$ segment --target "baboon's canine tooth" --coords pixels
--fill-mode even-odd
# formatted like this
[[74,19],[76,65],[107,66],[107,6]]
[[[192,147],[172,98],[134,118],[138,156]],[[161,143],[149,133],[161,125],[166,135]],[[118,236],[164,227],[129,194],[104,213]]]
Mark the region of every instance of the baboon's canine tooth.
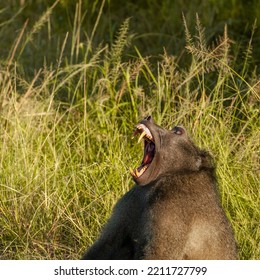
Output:
[[140,136],[138,140],[138,142],[139,144],[142,139],[146,134],[146,133],[147,132],[143,131]]

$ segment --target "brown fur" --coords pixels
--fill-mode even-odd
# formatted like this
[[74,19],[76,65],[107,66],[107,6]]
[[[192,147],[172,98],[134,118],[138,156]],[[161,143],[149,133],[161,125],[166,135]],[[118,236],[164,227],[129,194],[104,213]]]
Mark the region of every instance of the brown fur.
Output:
[[[172,189],[172,181],[167,187],[167,178],[163,184],[164,189],[161,190],[160,199],[157,198],[152,210],[152,215],[153,219],[152,224],[156,225],[153,229],[153,237],[145,253],[144,259],[237,259],[236,246],[232,230],[223,210],[220,205],[218,196],[216,192],[215,187],[210,181],[206,170],[198,174],[192,173],[184,177],[183,175],[175,176],[175,186],[182,186],[177,190]],[[167,242],[160,242],[163,240],[167,240]]]

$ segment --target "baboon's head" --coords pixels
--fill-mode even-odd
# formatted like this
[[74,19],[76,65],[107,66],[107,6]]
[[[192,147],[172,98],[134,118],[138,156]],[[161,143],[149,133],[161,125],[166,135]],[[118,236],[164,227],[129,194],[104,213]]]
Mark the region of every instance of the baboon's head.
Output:
[[160,176],[185,172],[195,172],[200,170],[203,168],[212,168],[211,157],[204,151],[198,149],[188,137],[186,131],[183,127],[176,126],[171,130],[164,129],[153,122],[152,118],[149,116],[141,121],[136,127],[134,135],[140,134],[138,142],[140,142],[143,138],[144,144],[144,153],[141,165],[131,172],[132,175],[135,182],[140,185],[145,185],[156,179]]

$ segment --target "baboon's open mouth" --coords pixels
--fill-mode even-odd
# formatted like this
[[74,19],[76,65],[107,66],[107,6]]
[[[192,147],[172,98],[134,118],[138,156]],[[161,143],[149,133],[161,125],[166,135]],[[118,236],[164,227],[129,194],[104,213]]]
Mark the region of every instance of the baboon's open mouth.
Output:
[[139,144],[142,139],[144,140],[144,153],[141,165],[134,170],[130,170],[132,176],[136,179],[142,176],[149,167],[149,166],[153,160],[155,153],[155,142],[151,132],[148,128],[148,127],[141,123],[139,123],[136,127],[135,131],[134,132],[134,136],[140,134],[138,141]]

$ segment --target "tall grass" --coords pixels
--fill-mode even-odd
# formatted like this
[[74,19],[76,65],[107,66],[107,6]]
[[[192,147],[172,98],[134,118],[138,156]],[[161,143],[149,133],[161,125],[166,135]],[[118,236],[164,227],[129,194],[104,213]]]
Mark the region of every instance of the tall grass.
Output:
[[[93,48],[94,32],[85,46],[78,35],[81,27],[78,9],[73,34],[67,34],[58,47],[56,63],[46,63],[28,80],[23,70],[27,66],[19,64],[20,54],[33,39],[36,23],[26,36],[24,27],[14,43],[7,60],[1,62],[0,77],[0,239],[1,259],[78,259],[88,245],[94,241],[117,199],[133,185],[128,169],[137,165],[141,157],[141,148],[131,141],[132,128],[143,116],[151,114],[159,124],[169,128],[174,124],[184,124],[197,143],[211,151],[217,161],[217,173],[224,207],[232,223],[239,246],[241,259],[260,259],[259,244],[260,240],[259,223],[260,218],[259,167],[259,141],[260,137],[259,98],[260,89],[259,78],[254,72],[250,73],[248,61],[252,46],[250,41],[245,51],[243,71],[236,71],[237,56],[231,56],[230,47],[232,43],[225,28],[222,36],[212,45],[207,45],[204,30],[197,16],[196,33],[192,34],[184,20],[186,31],[186,55],[191,63],[185,68],[179,68],[178,59],[165,51],[156,64],[148,57],[144,57],[138,49],[131,46],[137,55],[128,59],[122,59],[130,40],[128,19],[123,23],[111,47],[100,44],[98,48]],[[38,22],[44,24],[51,16],[51,7]],[[72,48],[68,55],[64,51],[68,44]],[[81,51],[82,62],[76,59]]]

